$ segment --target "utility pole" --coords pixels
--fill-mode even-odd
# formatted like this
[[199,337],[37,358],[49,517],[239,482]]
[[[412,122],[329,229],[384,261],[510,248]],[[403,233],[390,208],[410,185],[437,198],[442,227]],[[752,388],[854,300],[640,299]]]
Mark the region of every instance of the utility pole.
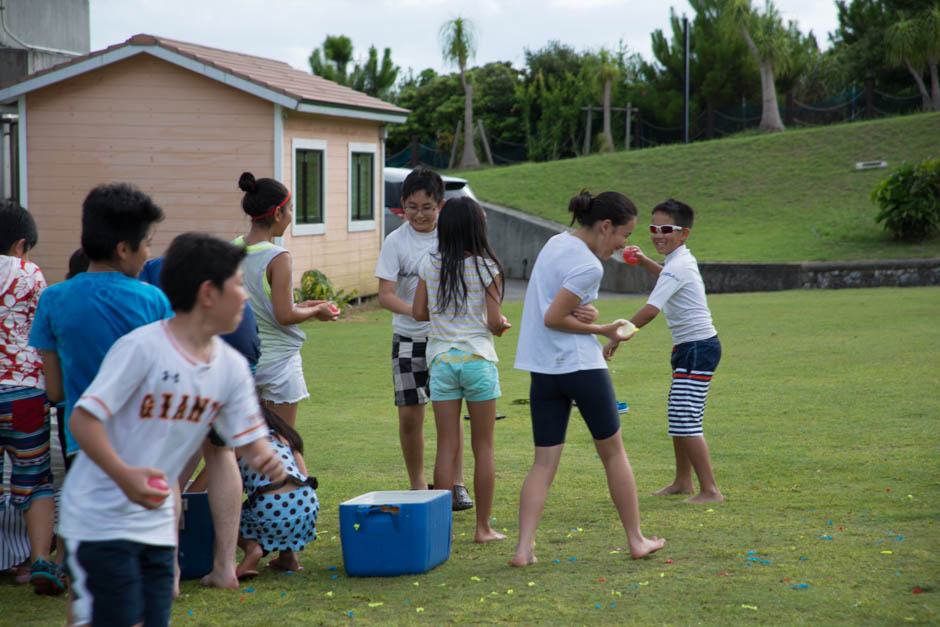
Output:
[[689,144],[689,103],[690,81],[689,73],[690,63],[689,22],[687,17],[683,14],[684,34],[684,127],[684,143]]

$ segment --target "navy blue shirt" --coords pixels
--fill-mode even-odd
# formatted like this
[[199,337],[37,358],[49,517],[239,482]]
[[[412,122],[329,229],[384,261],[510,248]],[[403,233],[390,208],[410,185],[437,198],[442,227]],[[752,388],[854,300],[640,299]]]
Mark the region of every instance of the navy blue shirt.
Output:
[[[261,352],[261,343],[256,318],[251,307],[245,306],[240,324],[234,332],[219,336],[239,352],[248,360],[252,373],[255,373],[257,365]],[[147,261],[139,275],[140,280],[162,289],[160,274],[162,268],[163,258],[158,258]]]

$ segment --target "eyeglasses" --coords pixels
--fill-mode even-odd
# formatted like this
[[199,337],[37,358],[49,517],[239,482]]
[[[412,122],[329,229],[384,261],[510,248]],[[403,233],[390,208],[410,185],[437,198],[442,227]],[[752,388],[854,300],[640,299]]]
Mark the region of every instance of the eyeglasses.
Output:
[[404,208],[405,211],[412,213],[419,213],[430,214],[436,211],[438,208],[434,206],[429,205],[420,207],[414,206],[407,206],[407,204]]
[[651,233],[656,234],[660,233],[667,235],[672,233],[675,231],[681,232],[683,227],[679,226],[671,225],[654,225],[652,223],[649,227]]

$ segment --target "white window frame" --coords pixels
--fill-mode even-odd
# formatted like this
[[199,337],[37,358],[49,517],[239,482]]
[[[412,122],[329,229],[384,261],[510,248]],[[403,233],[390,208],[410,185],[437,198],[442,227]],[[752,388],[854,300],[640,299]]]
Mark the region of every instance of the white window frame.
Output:
[[[349,232],[358,232],[376,230],[378,225],[377,214],[384,208],[378,204],[380,200],[379,159],[379,148],[377,143],[348,142],[347,171],[347,216]],[[354,220],[352,216],[352,183],[353,153],[372,153],[373,157],[373,220]]]
[[[292,236],[321,235],[326,234],[326,225],[328,217],[326,208],[328,195],[327,159],[328,155],[327,148],[327,140],[302,138],[292,138],[291,147],[292,177],[292,196],[295,200],[291,232]],[[320,224],[311,224],[297,223],[298,212],[296,199],[299,198],[298,191],[297,161],[296,155],[297,150],[315,150],[322,151],[322,204],[321,208],[323,220]]]

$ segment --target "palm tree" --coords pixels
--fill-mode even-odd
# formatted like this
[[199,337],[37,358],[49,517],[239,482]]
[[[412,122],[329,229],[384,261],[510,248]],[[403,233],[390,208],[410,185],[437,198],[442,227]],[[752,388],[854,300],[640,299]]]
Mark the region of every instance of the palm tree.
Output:
[[600,148],[604,152],[612,152],[614,148],[613,138],[611,130],[611,95],[612,87],[620,75],[619,67],[614,63],[609,50],[601,49],[599,56],[599,64],[596,77],[598,84],[602,87],[603,93],[603,129],[604,145]]
[[783,69],[789,64],[790,37],[772,0],[766,0],[763,12],[759,12],[751,6],[751,0],[733,0],[731,7],[732,23],[740,29],[747,45],[758,64],[761,79],[762,99],[762,113],[759,129],[769,131],[784,131],[784,126],[779,113],[774,76],[774,68]]
[[466,74],[467,61],[475,55],[476,49],[476,39],[473,24],[465,18],[457,17],[444,23],[440,29],[440,38],[444,62],[456,65],[460,68],[460,76],[465,95],[464,124],[464,143],[462,155],[458,167],[463,168],[477,168],[481,165],[474,148],[472,121],[473,87]]
[[313,74],[329,79],[341,84],[347,84],[347,66],[352,61],[353,53],[353,45],[351,39],[345,35],[335,36],[328,35],[325,39],[323,45],[323,59],[319,49],[315,49],[309,58],[310,63]]
[[[924,110],[940,110],[940,85],[938,81],[937,63],[940,56],[940,4],[936,4],[916,15],[909,17],[903,13],[898,14],[899,19],[885,30],[885,38],[889,63],[896,66],[903,65],[913,77],[921,94]],[[922,76],[926,64],[931,78],[931,91],[929,95]]]

